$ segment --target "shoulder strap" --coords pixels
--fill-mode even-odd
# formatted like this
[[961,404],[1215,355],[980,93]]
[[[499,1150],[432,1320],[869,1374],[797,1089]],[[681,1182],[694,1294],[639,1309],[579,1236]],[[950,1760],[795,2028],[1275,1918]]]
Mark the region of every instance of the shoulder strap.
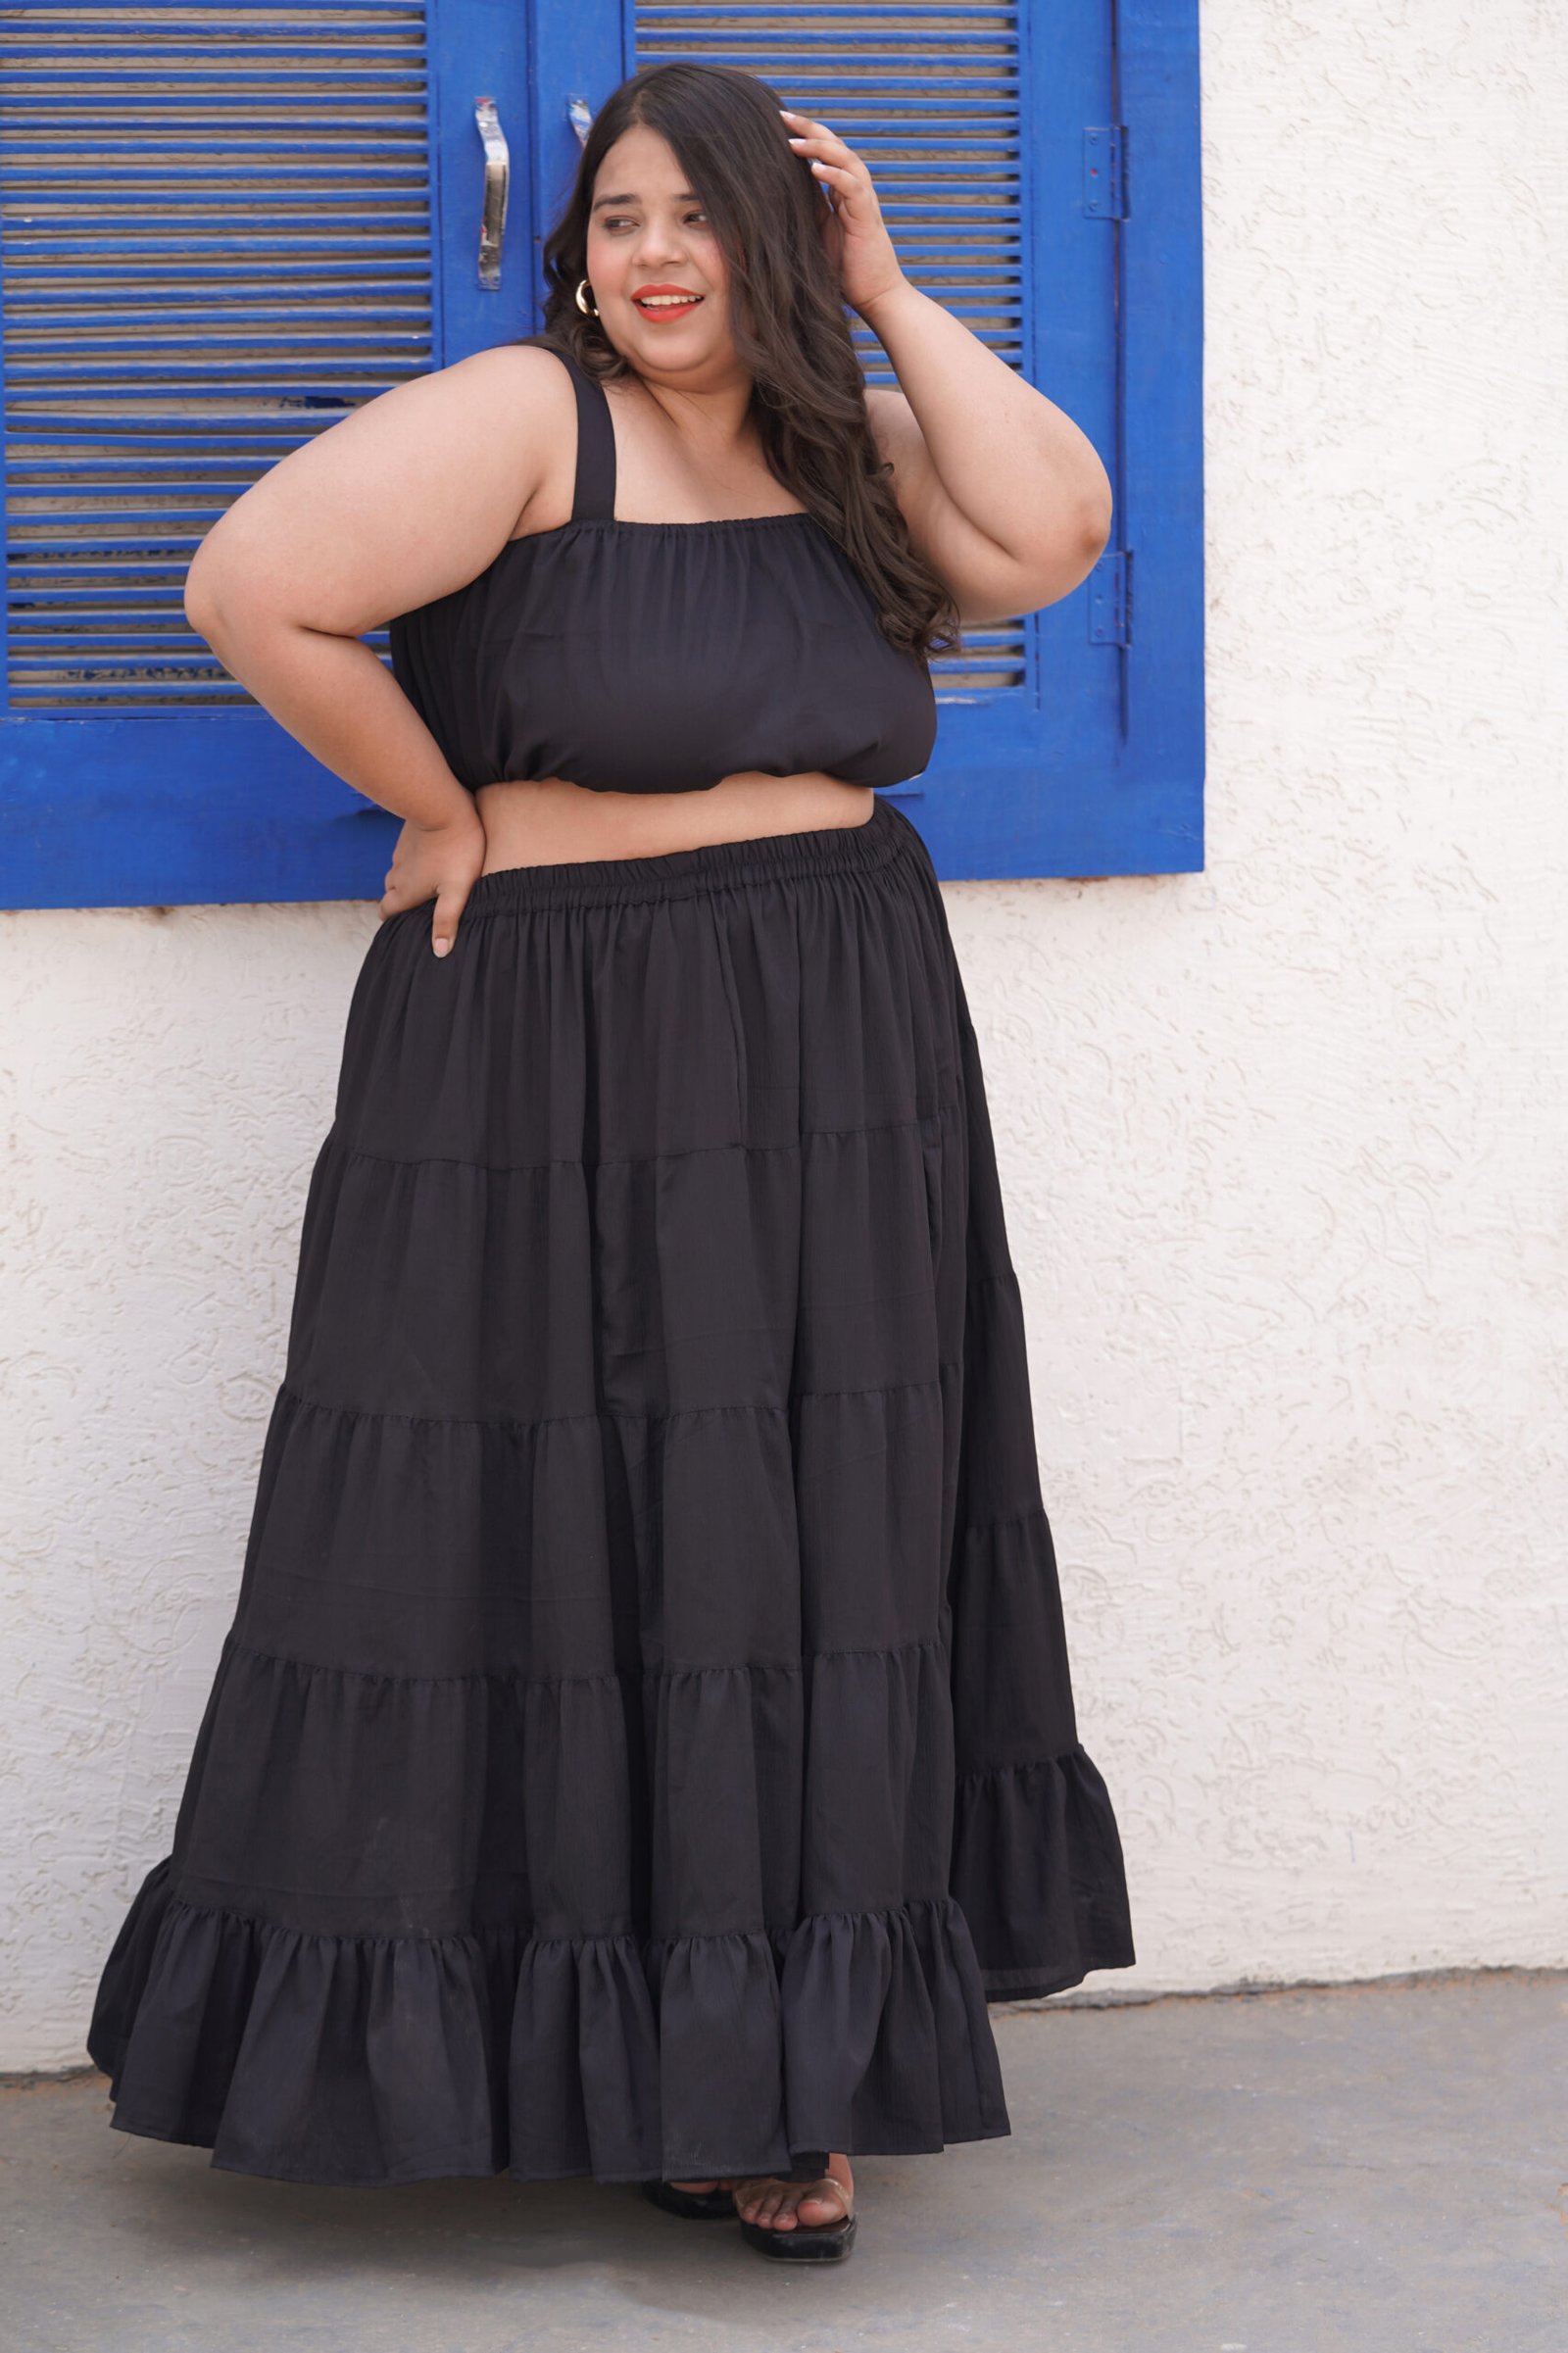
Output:
[[577,437],[572,520],[612,520],[615,496],[615,448],[611,414],[603,387],[567,348],[542,334],[518,338],[522,342],[550,350],[564,363],[573,382],[577,413]]

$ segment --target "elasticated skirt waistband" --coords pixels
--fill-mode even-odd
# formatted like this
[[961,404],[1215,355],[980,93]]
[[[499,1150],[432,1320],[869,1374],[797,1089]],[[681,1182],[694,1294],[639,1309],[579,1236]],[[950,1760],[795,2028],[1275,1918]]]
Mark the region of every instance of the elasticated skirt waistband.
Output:
[[502,868],[480,876],[470,889],[461,920],[529,907],[632,903],[818,873],[876,869],[911,850],[925,856],[921,835],[894,803],[879,798],[868,820],[858,826],[824,828],[710,844],[650,856],[568,861]]

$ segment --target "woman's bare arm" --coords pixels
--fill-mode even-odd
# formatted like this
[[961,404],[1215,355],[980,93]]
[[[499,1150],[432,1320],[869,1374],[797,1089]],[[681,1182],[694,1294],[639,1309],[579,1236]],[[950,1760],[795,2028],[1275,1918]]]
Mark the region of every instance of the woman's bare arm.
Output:
[[234,677],[311,753],[368,798],[416,825],[439,826],[475,808],[428,730],[363,634],[474,577],[499,552],[544,482],[552,450],[574,444],[574,398],[564,368],[551,354],[528,346],[500,346],[392,388],[280,460],[221,515],[199,547],[186,575],[186,616]]
[[866,405],[879,450],[893,463],[895,490],[915,547],[952,589],[963,619],[977,623],[1006,618],[1055,603],[1083,581],[1107,543],[1111,519],[1111,486],[1090,440],[1064,412],[1027,382],[941,305],[905,279],[869,307],[868,318],[898,374],[900,388],[868,388]]

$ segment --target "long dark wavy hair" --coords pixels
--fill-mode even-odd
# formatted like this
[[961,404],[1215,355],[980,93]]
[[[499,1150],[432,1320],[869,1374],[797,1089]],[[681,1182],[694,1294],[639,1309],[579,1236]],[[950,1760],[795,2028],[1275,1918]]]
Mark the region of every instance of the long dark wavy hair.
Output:
[[542,249],[547,286],[542,334],[566,348],[601,381],[636,372],[573,297],[586,273],[588,219],[596,176],[609,148],[631,126],[644,123],[666,140],[707,213],[729,272],[731,331],[738,356],[753,376],[752,412],[770,469],[838,544],[875,601],[880,628],[894,647],[924,659],[961,643],[957,611],[947,585],[914,550],[869,424],[863,369],[853,342],[842,290],[819,225],[824,197],[807,160],[787,147],[775,91],[757,75],[725,65],[678,61],[645,66],[612,92],[591,123],[568,200]]

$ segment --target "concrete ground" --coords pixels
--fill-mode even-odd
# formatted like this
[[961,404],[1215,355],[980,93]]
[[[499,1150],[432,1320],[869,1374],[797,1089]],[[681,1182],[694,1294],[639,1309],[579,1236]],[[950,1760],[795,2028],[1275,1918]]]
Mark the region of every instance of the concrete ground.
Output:
[[313,2189],[216,2171],[202,2152],[113,2132],[100,2075],[0,2090],[0,2337],[16,2353],[569,2353],[829,2352],[895,2345],[910,2353],[1568,2353],[1568,1973],[1503,1971],[1250,1993],[1135,1998],[1084,1994],[993,2012],[1014,2129],[1011,2138],[910,2159],[863,2158],[857,2165],[860,2240],[847,2265],[800,2273],[764,2263],[728,2224],[690,2224],[654,2210],[629,2187],[451,2181],[387,2189]]

